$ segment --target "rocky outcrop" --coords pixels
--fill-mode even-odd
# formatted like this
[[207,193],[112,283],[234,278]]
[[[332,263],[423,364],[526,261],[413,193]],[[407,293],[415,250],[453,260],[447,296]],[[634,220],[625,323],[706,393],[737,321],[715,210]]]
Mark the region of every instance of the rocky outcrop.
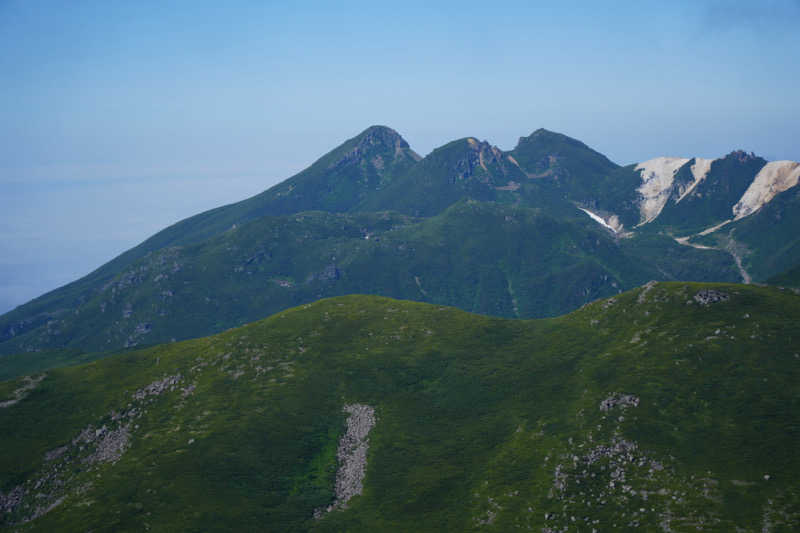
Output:
[[630,394],[625,394],[615,393],[600,402],[599,407],[600,411],[607,412],[612,409],[618,407],[622,409],[625,409],[629,407],[637,407],[640,401],[638,397]]
[[392,152],[394,158],[402,158],[407,157],[413,160],[419,160],[419,156],[411,150],[408,143],[393,129],[383,126],[372,126],[363,133],[355,146],[329,165],[329,170],[359,164],[366,159],[379,171],[383,170],[387,163],[384,157],[380,155],[373,155],[374,150]]
[[160,380],[155,381],[143,388],[136,391],[132,397],[136,400],[142,400],[149,396],[159,396],[165,392],[174,390],[183,377],[179,374],[168,376]]
[[704,289],[695,294],[693,298],[695,301],[702,305],[708,305],[729,300],[729,295],[724,292],[712,289]]

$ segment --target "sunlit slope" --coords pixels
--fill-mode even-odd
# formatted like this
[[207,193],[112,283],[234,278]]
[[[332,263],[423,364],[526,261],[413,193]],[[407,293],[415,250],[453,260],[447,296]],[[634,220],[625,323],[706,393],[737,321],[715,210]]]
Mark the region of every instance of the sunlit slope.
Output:
[[[256,530],[279,531],[507,531],[518,527],[555,530],[790,531],[800,527],[800,490],[798,486],[800,431],[800,298],[790,291],[738,285],[659,283],[591,304],[563,318],[532,321],[493,319],[438,306],[366,296],[339,297],[309,304],[213,337],[165,345],[0,385],[0,401],[19,400],[0,408],[2,516],[9,531],[175,531]],[[362,495],[350,499],[349,506],[314,519],[314,512],[333,502],[339,439],[345,431],[345,404],[374,407],[376,422],[370,433]]]

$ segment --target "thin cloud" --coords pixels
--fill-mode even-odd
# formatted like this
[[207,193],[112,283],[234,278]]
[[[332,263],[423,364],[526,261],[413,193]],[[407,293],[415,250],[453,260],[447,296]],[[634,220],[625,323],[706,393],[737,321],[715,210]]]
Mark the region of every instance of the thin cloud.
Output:
[[766,31],[787,30],[796,31],[796,26],[800,19],[800,0],[778,0],[734,1],[712,0],[704,3],[701,21],[705,29],[712,31],[753,31],[759,33]]

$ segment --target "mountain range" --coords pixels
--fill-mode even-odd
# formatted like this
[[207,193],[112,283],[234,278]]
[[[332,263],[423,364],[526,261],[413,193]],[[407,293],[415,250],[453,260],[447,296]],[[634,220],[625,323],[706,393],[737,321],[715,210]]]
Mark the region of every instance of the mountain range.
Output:
[[798,163],[769,161],[738,150],[716,160],[663,157],[622,167],[575,139],[542,129],[520,139],[514,150],[505,151],[472,137],[455,140],[420,158],[395,130],[375,125],[326,154],[302,172],[249,199],[202,213],[170,226],[81,279],[38,298],[0,317],[0,376],[48,366],[53,361],[80,359],[81,352],[102,353],[142,345],[201,336],[250,322],[286,308],[330,296],[366,293],[454,306],[476,313],[525,318],[560,315],[596,299],[638,286],[648,280],[764,281],[800,264]]
[[394,130],[375,125],[322,157],[306,170],[252,198],[196,215],[165,229],[86,276],[0,316],[0,531],[511,531],[797,531],[800,527],[800,327],[799,164],[768,161],[738,150],[716,160],[662,157],[622,167],[573,138],[539,129],[508,152],[472,137],[456,140],[420,158]]

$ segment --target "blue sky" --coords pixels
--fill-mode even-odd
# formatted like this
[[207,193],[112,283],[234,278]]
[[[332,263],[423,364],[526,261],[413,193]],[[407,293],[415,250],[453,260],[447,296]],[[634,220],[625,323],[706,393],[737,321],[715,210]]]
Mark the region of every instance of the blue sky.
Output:
[[421,155],[452,139],[473,135],[509,150],[520,137],[542,126],[578,138],[622,164],[662,155],[717,157],[739,147],[771,159],[800,159],[800,49],[799,0],[658,2],[471,2],[219,2],[60,2],[0,0],[0,313],[86,273],[165,226],[194,213],[252,195],[297,172],[325,152],[374,123],[395,127]]

